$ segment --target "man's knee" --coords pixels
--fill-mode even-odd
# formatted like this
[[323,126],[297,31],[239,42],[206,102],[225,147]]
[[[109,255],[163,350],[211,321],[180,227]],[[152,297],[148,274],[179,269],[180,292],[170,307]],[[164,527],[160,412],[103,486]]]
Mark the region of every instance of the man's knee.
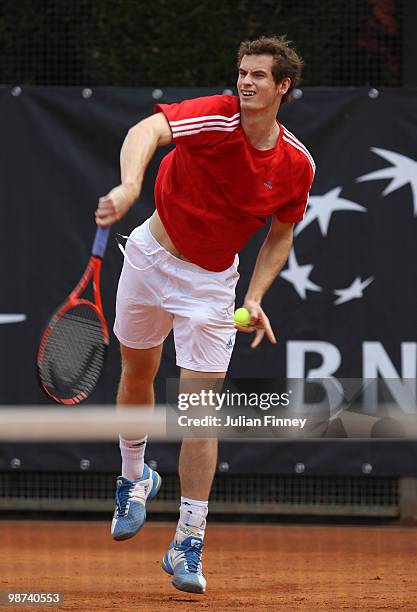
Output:
[[146,349],[134,349],[121,345],[122,367],[122,371],[121,378],[124,383],[132,385],[148,383],[152,383],[157,373],[160,364],[162,349],[162,345]]

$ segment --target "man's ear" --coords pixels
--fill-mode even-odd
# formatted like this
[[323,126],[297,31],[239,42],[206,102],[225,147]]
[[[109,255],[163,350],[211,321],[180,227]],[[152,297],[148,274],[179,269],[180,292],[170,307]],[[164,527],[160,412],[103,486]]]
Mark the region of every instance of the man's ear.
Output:
[[285,95],[288,91],[291,85],[291,80],[289,77],[285,77],[278,85],[278,89],[279,93],[281,96]]

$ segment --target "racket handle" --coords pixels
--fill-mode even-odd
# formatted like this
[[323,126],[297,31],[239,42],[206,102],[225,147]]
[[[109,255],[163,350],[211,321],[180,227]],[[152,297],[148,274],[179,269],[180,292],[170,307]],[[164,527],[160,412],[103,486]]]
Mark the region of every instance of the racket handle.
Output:
[[92,249],[92,255],[98,257],[103,258],[106,248],[110,231],[110,228],[104,228],[98,227],[96,233]]

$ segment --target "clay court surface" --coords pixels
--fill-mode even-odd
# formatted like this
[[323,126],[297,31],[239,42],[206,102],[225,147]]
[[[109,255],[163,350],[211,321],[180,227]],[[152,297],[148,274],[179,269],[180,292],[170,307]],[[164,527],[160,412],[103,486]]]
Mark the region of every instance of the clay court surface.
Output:
[[[204,563],[208,584],[207,595],[193,595],[180,592],[171,586],[169,576],[162,571],[159,563],[174,530],[174,523],[148,523],[140,534],[130,541],[118,543],[111,541],[108,523],[88,522],[1,521],[0,526],[1,559],[0,591],[62,591],[65,600],[59,609],[83,612],[89,609],[98,612],[105,610],[132,611],[152,610],[156,612],[167,610],[295,610],[317,611],[362,610],[417,610],[417,529],[393,526],[315,526],[239,525],[211,524],[207,533]],[[53,610],[57,607],[35,606],[4,607],[9,610]]]

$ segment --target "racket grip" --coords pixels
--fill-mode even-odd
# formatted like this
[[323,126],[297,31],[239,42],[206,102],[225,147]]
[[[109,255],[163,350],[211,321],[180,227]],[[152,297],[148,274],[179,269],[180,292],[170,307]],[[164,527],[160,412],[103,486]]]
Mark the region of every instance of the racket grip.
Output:
[[94,241],[92,249],[92,255],[98,257],[103,258],[106,248],[110,231],[110,228],[102,228],[98,227],[96,232]]

